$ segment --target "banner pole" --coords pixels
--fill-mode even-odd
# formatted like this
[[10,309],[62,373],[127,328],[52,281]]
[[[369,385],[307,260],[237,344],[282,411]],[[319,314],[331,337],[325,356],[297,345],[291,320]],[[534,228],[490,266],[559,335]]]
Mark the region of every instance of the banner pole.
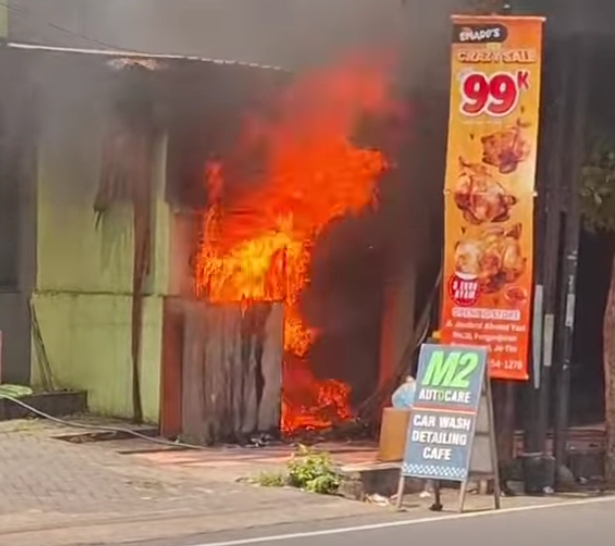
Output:
[[489,436],[492,469],[494,474],[493,481],[493,485],[494,503],[495,509],[500,509],[501,505],[501,496],[499,464],[495,434],[494,424],[493,405],[492,392],[488,370],[487,368],[485,380],[485,390],[488,410]]

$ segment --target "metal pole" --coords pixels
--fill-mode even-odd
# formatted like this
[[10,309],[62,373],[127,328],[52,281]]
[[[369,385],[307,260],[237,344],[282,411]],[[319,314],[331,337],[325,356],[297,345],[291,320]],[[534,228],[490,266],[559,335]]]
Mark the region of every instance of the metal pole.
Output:
[[[531,356],[530,361],[532,365],[530,370],[531,380],[529,386],[527,399],[526,428],[524,439],[524,450],[526,454],[542,452],[543,446],[540,440],[540,429],[539,408],[543,382],[541,366],[542,334],[542,323],[544,292],[543,277],[544,261],[538,257],[535,262],[534,277],[535,283],[534,288],[531,345]],[[535,215],[535,256],[539,257],[544,255],[545,238],[546,208],[547,189],[545,183],[545,177],[539,175],[536,188],[537,192]]]
[[525,447],[527,452],[546,452],[549,409],[550,374],[552,361],[553,321],[556,298],[556,281],[560,226],[562,161],[567,123],[568,89],[570,74],[570,65],[567,52],[557,43],[546,51],[545,61],[546,69],[544,85],[545,90],[542,117],[545,121],[541,129],[541,138],[544,162],[539,161],[540,172],[537,182],[536,260],[532,339],[532,361],[527,430]]
[[525,474],[524,478],[526,492],[533,494],[543,494],[545,487],[553,487],[553,477],[544,463],[547,456],[547,439],[549,424],[551,381],[555,308],[557,301],[557,278],[560,233],[562,161],[568,117],[570,66],[568,52],[562,48],[562,44],[550,42],[545,51],[545,61],[544,93],[541,134],[542,152],[537,183],[536,262],[532,328],[531,381],[527,390],[528,406],[526,432],[524,439],[525,459],[524,464]]
[[555,318],[557,303],[557,279],[562,205],[561,186],[566,129],[568,107],[570,96],[570,57],[567,51],[559,46],[553,90],[556,98],[552,108],[554,118],[550,136],[553,140],[546,170],[547,185],[546,212],[546,224],[543,253],[543,314],[540,318],[542,330],[541,363],[541,378],[538,405],[537,431],[539,451],[547,453],[547,436],[549,425],[549,416]]
[[583,39],[577,48],[575,75],[576,86],[575,93],[571,132],[571,159],[569,171],[564,255],[562,292],[565,311],[558,325],[558,337],[562,342],[561,364],[558,371],[556,388],[557,400],[555,414],[554,451],[557,476],[559,468],[565,465],[568,432],[570,377],[574,324],[579,237],[581,219],[579,197],[580,172],[585,152],[585,129],[588,87],[587,77],[588,67],[588,45]]

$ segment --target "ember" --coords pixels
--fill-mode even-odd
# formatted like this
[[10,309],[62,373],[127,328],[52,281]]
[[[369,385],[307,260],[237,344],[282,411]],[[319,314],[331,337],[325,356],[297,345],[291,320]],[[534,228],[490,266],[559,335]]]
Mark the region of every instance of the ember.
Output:
[[[386,77],[387,63],[372,63],[362,56],[302,77],[284,91],[271,116],[250,118],[236,157],[207,164],[207,179],[210,205],[204,216],[201,241],[195,271],[197,293],[215,302],[283,301],[285,305],[284,349],[286,353],[283,382],[282,430],[286,433],[301,429],[324,429],[353,417],[349,401],[350,387],[341,381],[316,379],[311,371],[308,356],[310,346],[319,334],[302,319],[299,296],[310,281],[309,274],[312,249],[323,229],[335,219],[357,213],[374,202],[376,185],[388,165],[382,151],[361,147],[352,142],[352,137],[361,116],[385,116],[393,106],[389,101]],[[252,156],[257,148],[264,157],[264,168],[257,174],[243,175],[241,191],[226,191],[232,184],[233,163]]]

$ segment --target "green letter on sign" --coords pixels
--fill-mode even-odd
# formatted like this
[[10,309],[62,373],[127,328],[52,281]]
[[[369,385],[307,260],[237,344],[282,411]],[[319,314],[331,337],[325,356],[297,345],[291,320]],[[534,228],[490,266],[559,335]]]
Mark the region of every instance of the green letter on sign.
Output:
[[469,388],[471,375],[477,368],[479,364],[479,358],[477,354],[472,352],[450,352],[444,361],[444,352],[440,350],[432,353],[423,381],[425,386],[465,389]]
[[476,369],[479,363],[479,359],[477,353],[464,353],[459,360],[459,368],[460,368],[450,386],[454,388],[467,389],[470,387],[470,380],[468,379]]
[[444,351],[434,351],[431,356],[425,375],[423,382],[424,386],[443,387],[450,387],[452,382],[461,356],[461,352],[451,352],[444,362]]

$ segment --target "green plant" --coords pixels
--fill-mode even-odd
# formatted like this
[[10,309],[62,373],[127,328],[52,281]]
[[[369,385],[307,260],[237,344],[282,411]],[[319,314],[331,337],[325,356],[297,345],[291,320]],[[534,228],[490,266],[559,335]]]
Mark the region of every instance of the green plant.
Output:
[[340,478],[333,470],[329,454],[325,452],[318,452],[301,445],[288,464],[289,478],[290,485],[297,487],[310,492],[322,494],[332,494],[336,493],[340,485]]
[[256,479],[256,483],[263,487],[284,487],[287,483],[287,477],[283,473],[279,472],[261,472]]
[[615,142],[607,137],[602,136],[592,139],[587,159],[582,172],[581,203],[581,210],[587,229],[594,231],[615,231]]

